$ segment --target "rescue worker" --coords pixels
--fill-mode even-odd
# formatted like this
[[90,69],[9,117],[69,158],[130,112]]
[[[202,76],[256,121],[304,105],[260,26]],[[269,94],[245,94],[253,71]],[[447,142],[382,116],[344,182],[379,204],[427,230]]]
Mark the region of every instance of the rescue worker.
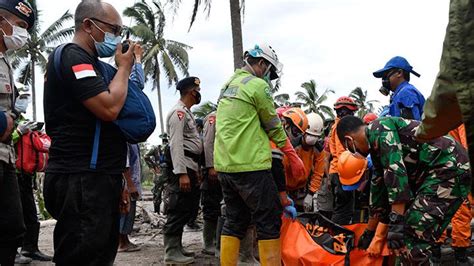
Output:
[[[417,138],[422,141],[427,141],[444,135],[464,123],[466,130],[469,156],[472,164],[474,164],[474,112],[472,111],[474,103],[474,72],[471,70],[474,65],[474,50],[471,44],[474,39],[474,33],[471,13],[473,1],[450,0],[449,20],[446,32],[440,64],[440,69],[436,79],[430,96],[425,104],[422,122],[416,133]],[[474,193],[474,179],[472,179],[471,188],[471,193]]]
[[204,246],[202,252],[208,255],[214,255],[216,250],[216,240],[217,222],[220,215],[220,203],[222,200],[222,191],[218,180],[217,173],[214,167],[214,149],[216,117],[216,112],[211,112],[205,119],[203,131],[203,143],[205,163],[204,168],[205,166],[203,182],[201,186],[202,195],[203,215],[204,224],[203,231],[203,238]]
[[461,145],[449,137],[442,137],[435,139],[429,143],[421,143],[415,140],[414,136],[416,128],[420,123],[416,121],[393,117],[375,120],[367,126],[362,120],[356,117],[349,116],[340,120],[337,129],[337,133],[347,149],[351,152],[350,156],[361,157],[367,157],[370,153],[375,170],[374,177],[371,183],[370,194],[371,216],[389,217],[387,242],[389,248],[396,255],[402,255],[403,260],[414,265],[428,265],[432,247],[445,229],[453,216],[468,194],[470,174],[468,157]]
[[165,255],[164,260],[165,264],[189,264],[194,262],[194,253],[185,251],[182,246],[182,240],[183,228],[190,219],[193,211],[199,202],[199,196],[198,177],[200,168],[199,163],[202,150],[202,143],[196,125],[194,117],[190,109],[194,105],[199,104],[201,100],[200,87],[200,80],[196,77],[189,77],[177,82],[176,89],[180,91],[180,99],[167,115],[167,130],[169,133],[170,154],[172,163],[172,168],[166,168],[169,181],[168,187],[170,200],[167,215],[167,219],[163,229],[164,233],[164,239]]
[[[294,186],[296,189],[290,191],[289,193],[295,204],[297,210],[301,212],[305,211],[309,212],[313,210],[313,196],[316,191],[319,190],[324,172],[326,154],[323,150],[323,120],[320,115],[313,113],[307,115],[308,125],[305,130],[304,128],[305,124],[300,122],[299,116],[296,116],[288,111],[282,115],[286,118],[291,120],[287,122],[292,124],[292,128],[296,127],[301,130],[304,130],[300,143],[296,146],[295,144],[295,150],[303,162],[305,169],[304,182],[298,186]],[[289,169],[288,160],[284,159],[285,168]],[[287,181],[287,187],[291,182],[292,181]],[[301,128],[295,125],[302,124]]]
[[15,152],[12,141],[11,135],[14,129],[14,120],[18,117],[14,110],[15,100],[13,70],[9,62],[7,52],[11,53],[21,48],[27,43],[29,36],[28,31],[35,25],[36,16],[35,12],[29,3],[23,0],[0,0],[0,30],[2,33],[0,36],[0,211],[0,265],[13,265],[17,251],[17,247],[21,246],[25,230],[19,189],[15,169]]
[[[471,199],[471,195],[469,195],[469,199],[466,199],[457,211],[451,221],[452,226],[451,237],[452,238],[451,247],[453,248],[456,261],[456,265],[472,265],[468,260],[466,253],[467,248],[471,246],[471,222],[472,218],[471,211],[471,205],[469,201]],[[451,136],[467,150],[467,146],[465,128],[463,124],[456,129],[449,132]],[[434,246],[432,261],[434,265],[440,265],[441,261],[441,244],[446,240],[446,230],[439,241],[438,240],[439,245]]]
[[337,116],[331,130],[329,142],[329,146],[331,157],[329,172],[329,178],[334,195],[334,211],[331,219],[336,223],[342,225],[349,224],[352,220],[354,209],[354,193],[350,191],[344,191],[340,183],[337,168],[338,158],[341,153],[345,150],[336,133],[336,128],[340,120],[344,117],[349,116],[353,116],[358,109],[357,105],[351,97],[343,96],[338,98],[334,106]]
[[217,113],[216,134],[214,156],[214,166],[218,173],[226,206],[226,218],[221,237],[221,265],[236,265],[238,260],[240,241],[244,236],[252,218],[256,225],[260,261],[262,265],[281,265],[280,241],[281,207],[275,183],[270,172],[272,159],[269,139],[273,141],[279,148],[295,162],[291,167],[296,175],[304,171],[302,164],[286,136],[280,121],[275,111],[270,91],[271,81],[279,77],[281,69],[281,65],[275,52],[270,45],[257,45],[244,53],[244,68],[236,70],[234,74],[224,86],[221,92]]
[[388,116],[403,117],[401,118],[420,120],[423,113],[423,108],[425,100],[423,96],[413,85],[409,83],[410,79],[410,73],[414,74],[415,76],[420,77],[418,73],[413,70],[413,68],[406,59],[400,56],[395,56],[388,61],[382,69],[373,72],[374,77],[378,78],[382,78],[382,86],[379,91],[387,97],[391,92]]

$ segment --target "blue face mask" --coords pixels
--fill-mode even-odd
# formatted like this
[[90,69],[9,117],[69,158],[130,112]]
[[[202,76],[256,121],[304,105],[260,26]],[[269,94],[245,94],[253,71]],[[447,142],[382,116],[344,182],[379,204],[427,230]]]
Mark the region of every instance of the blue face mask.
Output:
[[99,57],[104,58],[110,57],[114,55],[118,44],[119,43],[121,42],[121,36],[116,36],[112,33],[103,31],[103,30],[94,23],[94,24],[98,29],[104,33],[104,41],[102,42],[98,42],[91,36],[94,41],[97,54]]
[[121,36],[116,36],[111,33],[107,32],[105,32],[104,42],[99,42],[95,41],[95,46],[97,53],[99,57],[104,58],[110,57],[114,55],[118,44],[121,40]]

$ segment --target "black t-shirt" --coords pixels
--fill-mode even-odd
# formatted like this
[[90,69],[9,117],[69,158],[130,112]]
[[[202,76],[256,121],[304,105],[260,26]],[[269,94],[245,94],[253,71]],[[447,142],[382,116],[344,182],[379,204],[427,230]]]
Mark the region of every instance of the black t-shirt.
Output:
[[58,79],[54,66],[54,52],[50,56],[45,77],[44,92],[44,108],[46,131],[52,140],[49,156],[47,172],[56,173],[74,173],[92,171],[113,174],[119,174],[123,172],[126,162],[126,142],[119,128],[111,122],[101,122],[99,150],[96,170],[92,170],[90,166],[94,136],[97,118],[84,106],[82,102],[103,92],[108,91],[108,87],[104,82],[96,66],[98,60],[76,44],[69,44],[63,50],[61,56],[61,75],[62,79]]

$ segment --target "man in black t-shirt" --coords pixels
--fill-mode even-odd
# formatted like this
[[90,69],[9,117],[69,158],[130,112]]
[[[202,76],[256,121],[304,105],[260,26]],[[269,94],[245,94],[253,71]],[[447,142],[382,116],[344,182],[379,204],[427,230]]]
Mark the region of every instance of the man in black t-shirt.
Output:
[[[57,221],[54,234],[54,262],[59,265],[111,265],[115,259],[118,243],[119,204],[121,187],[121,175],[126,165],[126,142],[120,130],[114,123],[126,99],[129,77],[132,69],[134,44],[123,55],[121,43],[122,21],[120,15],[114,7],[109,4],[98,1],[82,1],[78,6],[75,13],[75,33],[72,43],[65,46],[61,54],[59,73],[55,72],[54,53],[50,56],[45,77],[44,96],[44,110],[47,133],[52,139],[44,186],[44,197],[47,210]],[[108,86],[104,82],[97,67],[98,57],[109,57],[114,55],[118,71]],[[91,162],[95,132],[100,131],[97,161],[95,168]]]

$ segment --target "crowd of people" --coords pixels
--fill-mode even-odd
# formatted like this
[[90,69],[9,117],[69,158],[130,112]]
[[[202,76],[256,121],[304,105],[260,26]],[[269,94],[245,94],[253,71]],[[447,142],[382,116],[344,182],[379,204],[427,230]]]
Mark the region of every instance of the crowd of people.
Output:
[[[196,253],[185,249],[183,230],[200,229],[196,222],[201,205],[204,224],[202,230],[203,254],[219,256],[221,265],[236,265],[240,262],[254,263],[257,256],[261,265],[282,265],[280,232],[283,218],[297,220],[299,213],[317,212],[338,225],[368,223],[365,231],[356,241],[356,247],[373,257],[381,256],[383,247],[387,245],[391,255],[385,257],[387,265],[394,265],[398,259],[404,265],[441,265],[441,246],[447,238],[447,226],[452,223],[451,241],[457,265],[473,265],[466,254],[471,242],[471,202],[472,180],[469,159],[473,160],[472,69],[472,1],[452,0],[440,71],[431,96],[427,99],[409,82],[412,76],[421,77],[402,56],[394,56],[379,70],[373,72],[373,77],[381,79],[380,93],[390,97],[389,104],[379,115],[369,113],[360,118],[355,116],[360,106],[349,96],[340,96],[334,104],[335,121],[315,113],[306,113],[298,106],[276,107],[270,92],[274,81],[281,76],[281,63],[274,49],[269,44],[257,44],[244,53],[242,64],[221,88],[217,109],[202,120],[196,119],[190,109],[201,103],[201,79],[193,76],[182,79],[175,85],[181,97],[167,115],[166,133],[161,135],[163,144],[144,155],[145,160],[155,174],[153,192],[154,211],[166,215],[163,236],[164,264],[192,264]],[[29,92],[14,82],[13,71],[6,52],[21,48],[28,40],[28,31],[36,21],[35,11],[26,0],[0,0],[0,118],[0,265],[52,260],[59,265],[113,265],[117,252],[139,251],[140,247],[130,241],[138,201],[141,196],[141,152],[137,143],[124,135],[120,121],[130,85],[143,90],[145,78],[141,61],[144,51],[140,44],[128,40],[126,49],[121,43],[123,28],[121,16],[112,5],[96,0],[82,0],[74,11],[75,32],[72,42],[58,47],[49,57],[44,83],[44,103],[45,131],[51,140],[43,190],[46,209],[57,222],[54,231],[54,257],[45,254],[38,249],[39,224],[33,192],[35,173],[28,170],[14,153],[25,153],[22,141],[33,132],[42,130],[43,124],[25,119]],[[98,58],[115,58],[116,70],[109,81]],[[254,242],[258,243],[258,255],[253,253]]]

